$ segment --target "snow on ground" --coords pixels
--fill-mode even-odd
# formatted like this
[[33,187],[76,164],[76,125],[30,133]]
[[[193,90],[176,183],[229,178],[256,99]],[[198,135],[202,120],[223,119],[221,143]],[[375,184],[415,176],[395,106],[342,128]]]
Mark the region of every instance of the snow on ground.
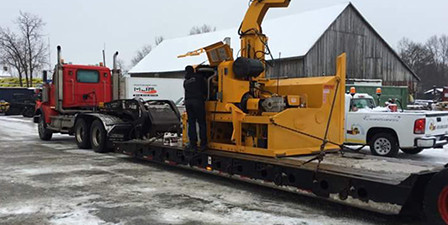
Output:
[[[331,225],[422,224],[414,219],[386,216],[320,200],[196,172],[145,162],[116,154],[96,154],[91,151],[77,149],[72,137],[57,135],[49,142],[43,142],[38,139],[36,125],[29,119],[18,117],[0,117],[0,224],[226,224],[258,224]],[[428,162],[448,162],[448,150],[427,150],[416,156],[399,155],[399,157]]]
[[[448,145],[445,145],[444,148],[430,149],[426,149],[424,150],[420,153],[416,155],[408,154],[406,154],[400,151],[397,157],[397,158],[402,159],[407,159],[420,162],[424,162],[441,165],[446,165],[448,162]],[[371,154],[370,153],[369,147],[365,147],[359,152],[367,154]],[[360,146],[353,146],[354,150],[355,149]]]
[[442,149],[427,149],[425,150],[421,153],[417,155],[409,155],[402,153],[399,156],[399,158],[403,158],[421,161],[425,162],[429,162],[433,163],[442,164],[446,165],[448,162],[448,146],[444,146],[444,148]]

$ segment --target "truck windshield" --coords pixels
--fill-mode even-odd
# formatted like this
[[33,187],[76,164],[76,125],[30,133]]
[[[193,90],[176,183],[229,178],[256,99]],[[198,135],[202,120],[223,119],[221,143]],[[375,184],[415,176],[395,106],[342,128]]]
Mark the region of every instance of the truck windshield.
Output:
[[98,83],[99,81],[99,72],[94,70],[78,70],[76,75],[77,79],[77,82],[84,83]]
[[352,99],[351,103],[351,107],[350,111],[356,111],[360,109],[369,108],[371,109],[375,107],[375,103],[374,103],[373,99],[369,98],[360,98],[356,99]]

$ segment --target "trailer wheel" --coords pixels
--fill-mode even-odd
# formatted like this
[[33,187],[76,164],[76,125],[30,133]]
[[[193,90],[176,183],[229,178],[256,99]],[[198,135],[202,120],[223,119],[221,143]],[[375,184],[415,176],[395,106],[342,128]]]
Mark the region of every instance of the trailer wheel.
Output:
[[98,153],[105,153],[109,151],[107,147],[107,134],[102,122],[99,120],[95,120],[92,124],[90,134],[91,134],[91,138],[90,138],[93,150]]
[[372,139],[370,141],[370,151],[371,151],[373,155],[390,157],[394,157],[397,156],[399,149],[398,142],[395,136],[389,133],[379,133],[375,135],[374,135]]
[[39,122],[38,125],[38,132],[40,139],[46,141],[51,140],[52,136],[52,131],[46,128],[47,126],[45,120],[45,118],[43,112],[40,116]]
[[437,225],[443,225],[448,224],[448,169],[444,169],[432,177],[426,188],[424,197],[423,208],[428,224]]
[[81,119],[78,119],[75,125],[75,139],[77,146],[81,149],[89,149],[91,148],[90,139],[90,129],[88,124],[85,119],[79,118]]
[[401,151],[407,154],[417,154],[423,151],[423,148],[413,148],[411,149],[401,149]]

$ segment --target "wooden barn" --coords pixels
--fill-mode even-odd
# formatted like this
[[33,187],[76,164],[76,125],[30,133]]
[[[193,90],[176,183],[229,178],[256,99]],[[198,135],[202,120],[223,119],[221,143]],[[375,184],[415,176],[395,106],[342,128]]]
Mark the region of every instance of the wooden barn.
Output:
[[[349,79],[381,79],[383,84],[389,86],[408,86],[412,92],[415,88],[419,78],[400,58],[397,54],[350,2],[342,5],[337,5],[270,20],[266,20],[263,25],[263,31],[269,38],[269,46],[274,59],[272,67],[267,67],[267,76],[272,77],[299,77],[329,75],[335,74],[336,61],[337,55],[347,52],[347,75]],[[203,63],[208,63],[205,55],[177,59],[177,56],[222,40],[227,37],[231,38],[232,42],[231,46],[234,50],[235,58],[239,53],[239,39],[236,28],[215,32],[178,38],[164,41],[133,68],[129,72],[132,77],[156,77],[183,78],[183,70],[185,66]],[[271,59],[267,55],[265,59]]]

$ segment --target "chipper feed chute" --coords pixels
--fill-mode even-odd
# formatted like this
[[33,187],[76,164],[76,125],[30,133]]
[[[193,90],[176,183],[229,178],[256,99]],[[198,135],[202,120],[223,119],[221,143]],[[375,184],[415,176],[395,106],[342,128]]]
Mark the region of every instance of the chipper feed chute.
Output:
[[[230,46],[221,42],[216,43],[206,47],[181,56],[194,56],[206,51],[211,67],[218,72],[209,78],[209,97],[206,102],[209,148],[220,150],[273,157],[312,154],[329,150],[338,150],[344,139],[344,93],[346,72],[345,68],[346,58],[344,53],[337,60],[337,74],[332,76],[304,78],[278,79],[274,77],[265,78],[265,54],[269,49],[266,36],[262,33],[261,26],[262,21],[268,9],[274,7],[288,7],[289,1],[282,0],[252,1],[239,30],[241,38],[241,56],[234,61]],[[201,73],[200,67],[196,72]]]

